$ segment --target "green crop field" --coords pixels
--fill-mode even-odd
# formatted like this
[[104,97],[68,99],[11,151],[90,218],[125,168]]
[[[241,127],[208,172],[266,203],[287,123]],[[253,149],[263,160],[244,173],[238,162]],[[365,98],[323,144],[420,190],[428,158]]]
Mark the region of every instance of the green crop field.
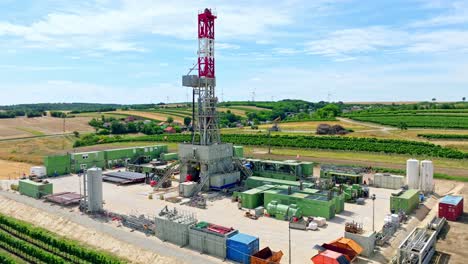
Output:
[[[30,224],[2,214],[0,214],[0,248],[7,252],[31,263],[52,263],[56,264],[67,263],[93,263],[112,264],[125,263],[125,261],[121,260],[114,256],[107,253],[91,249],[79,244],[75,241],[60,237],[44,229],[36,227]],[[6,253],[0,254],[0,263],[16,263],[13,257]]]
[[[449,148],[442,147],[434,144],[424,142],[401,140],[380,139],[372,138],[359,138],[332,136],[273,136],[269,137],[264,135],[236,134],[223,134],[223,141],[241,145],[251,145],[262,146],[269,145],[281,147],[336,150],[370,152],[404,154],[423,155],[431,157],[439,157],[455,159],[468,159],[468,153]],[[188,134],[175,134],[171,135],[158,135],[130,137],[120,137],[90,136],[79,140],[75,142],[75,146],[83,146],[119,142],[157,141],[180,142],[185,142],[190,141],[191,136]]]
[[431,140],[468,140],[468,134],[418,134],[418,137],[425,138]]
[[445,128],[468,129],[468,116],[464,115],[459,115],[421,114],[416,115],[412,114],[373,114],[371,115],[358,114],[354,115],[349,115],[348,117],[355,120],[360,121],[376,123],[384,125],[397,126],[404,122],[408,127],[433,128]]

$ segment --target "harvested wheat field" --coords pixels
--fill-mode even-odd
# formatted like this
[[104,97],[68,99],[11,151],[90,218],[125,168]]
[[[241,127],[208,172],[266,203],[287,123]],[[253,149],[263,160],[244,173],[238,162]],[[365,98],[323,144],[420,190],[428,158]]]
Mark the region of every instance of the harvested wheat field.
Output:
[[173,117],[174,121],[179,123],[183,123],[183,118],[178,116],[172,115],[169,113],[146,112],[142,111],[117,111],[114,113],[118,113],[123,114],[136,116],[153,120],[166,121],[168,117]]
[[43,164],[43,156],[66,152],[73,149],[73,144],[76,138],[70,135],[68,136],[59,136],[35,138],[23,139],[7,141],[0,141],[0,159],[5,160],[38,164]]
[[246,115],[246,111],[244,110],[235,109],[222,107],[218,107],[217,110],[220,112],[225,112],[229,111],[234,114],[237,115],[245,117]]
[[[0,119],[0,139],[16,138],[21,137],[35,136],[53,134],[58,134],[63,133],[63,119],[50,117],[38,117],[34,118],[18,117],[16,118]],[[90,132],[94,130],[88,123],[91,118],[87,117],[77,117],[73,118],[69,118],[65,119],[65,133],[70,133],[74,131],[83,132]]]
[[31,167],[34,166],[33,164],[20,162],[3,160],[0,160],[0,180],[9,179],[17,179],[21,177],[24,174],[28,175]]

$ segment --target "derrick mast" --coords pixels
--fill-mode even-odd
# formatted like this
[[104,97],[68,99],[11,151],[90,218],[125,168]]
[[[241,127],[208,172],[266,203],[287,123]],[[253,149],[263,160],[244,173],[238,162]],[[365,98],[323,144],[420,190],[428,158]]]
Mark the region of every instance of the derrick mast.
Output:
[[192,144],[203,145],[209,145],[221,142],[216,111],[217,98],[215,94],[216,79],[215,78],[215,59],[214,55],[215,33],[215,22],[216,16],[207,7],[204,11],[198,14],[198,58],[197,62],[198,68],[198,75],[187,75],[183,76],[183,85],[188,86],[193,88],[193,118],[192,125],[194,132],[192,138]]
[[[243,167],[239,160],[233,158],[233,146],[229,143],[221,143],[216,111],[217,99],[215,92],[216,85],[214,48],[215,40],[215,23],[216,15],[212,13],[211,9],[207,8],[198,13],[198,58],[196,64],[192,67],[187,75],[182,76],[182,85],[193,89],[192,127],[193,129],[192,142],[179,144],[180,180],[179,191],[185,195],[184,182],[189,181],[196,182],[197,186],[186,195],[197,197],[201,191],[210,189],[215,190],[221,190],[233,187],[240,181],[240,172],[237,167]],[[198,69],[198,74],[189,74],[196,69]]]

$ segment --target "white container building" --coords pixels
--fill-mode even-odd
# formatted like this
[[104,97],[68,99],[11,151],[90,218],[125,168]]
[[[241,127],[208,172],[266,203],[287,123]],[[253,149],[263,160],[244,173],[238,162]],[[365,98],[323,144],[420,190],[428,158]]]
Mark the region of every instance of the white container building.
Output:
[[44,177],[46,176],[46,167],[42,166],[34,166],[30,168],[30,174],[31,176]]

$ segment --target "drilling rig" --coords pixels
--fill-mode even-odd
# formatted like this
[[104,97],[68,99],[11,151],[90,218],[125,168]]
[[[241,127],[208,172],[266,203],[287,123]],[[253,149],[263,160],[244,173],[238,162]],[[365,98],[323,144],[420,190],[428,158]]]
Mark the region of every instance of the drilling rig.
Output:
[[[200,191],[209,189],[220,190],[230,188],[240,181],[240,172],[238,169],[239,161],[233,158],[233,146],[229,143],[222,143],[218,123],[216,106],[218,100],[215,93],[216,82],[215,71],[215,19],[218,17],[209,9],[207,8],[198,14],[198,59],[193,68],[191,68],[188,74],[182,76],[182,86],[193,88],[192,99],[192,138],[190,143],[179,144],[180,175],[180,183],[189,179],[198,183],[192,194],[197,196]],[[198,74],[191,74],[197,67],[198,69]]]

